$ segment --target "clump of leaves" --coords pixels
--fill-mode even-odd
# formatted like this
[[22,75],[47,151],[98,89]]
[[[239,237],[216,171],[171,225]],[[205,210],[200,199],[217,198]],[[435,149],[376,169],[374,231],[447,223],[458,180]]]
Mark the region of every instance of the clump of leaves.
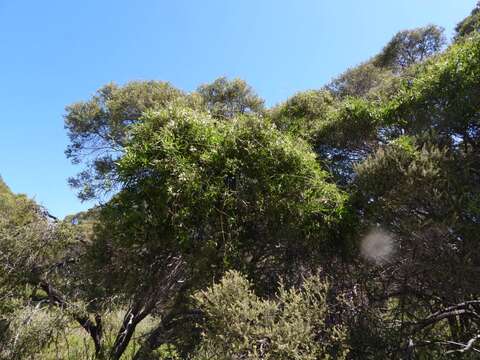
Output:
[[212,286],[206,290],[198,292],[194,297],[207,318],[203,328],[203,339],[194,359],[267,359],[290,360],[341,359],[345,359],[349,351],[345,344],[346,329],[340,325],[329,323],[330,308],[327,302],[329,284],[317,276],[307,277],[302,287],[288,289],[281,284],[276,296],[271,299],[260,298],[253,292],[251,283],[238,272],[232,271],[226,273],[221,282]]

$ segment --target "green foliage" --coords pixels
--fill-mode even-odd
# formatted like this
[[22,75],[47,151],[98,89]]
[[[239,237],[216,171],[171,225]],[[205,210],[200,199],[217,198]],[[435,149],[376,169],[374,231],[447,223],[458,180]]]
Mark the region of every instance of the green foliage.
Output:
[[[402,137],[377,152],[357,167],[356,182],[366,220],[374,224],[379,224],[395,234],[395,244],[396,252],[383,272],[386,283],[402,282],[403,293],[392,289],[386,291],[395,294],[399,301],[387,311],[390,317],[397,319],[403,316],[403,332],[413,324],[423,329],[414,319],[429,317],[431,307],[441,313],[442,308],[478,297],[480,289],[475,280],[478,273],[477,233],[479,228],[480,210],[479,204],[480,194],[478,171],[478,155],[440,148],[424,139],[420,141],[409,137]],[[441,322],[433,322],[431,328],[422,332],[417,330],[414,340],[420,342],[437,337],[453,336],[460,342],[469,340],[478,329],[476,323],[458,327],[450,320],[450,326]],[[401,333],[397,337],[406,336]]]
[[24,306],[19,309],[9,317],[9,327],[8,332],[5,336],[0,347],[0,359],[10,360],[31,359],[39,359],[38,355],[45,349],[52,340],[57,330],[65,326],[65,322],[61,312],[57,311],[52,311],[45,307]]
[[397,76],[405,76],[404,72],[413,65],[419,63],[436,54],[443,48],[446,42],[443,33],[443,29],[433,25],[430,25],[425,27],[398,32],[383,49],[382,52],[371,59],[355,67],[349,69],[336,78],[331,81],[325,88],[337,97],[342,99],[348,97],[359,97],[371,99],[381,99],[389,96],[397,90]]
[[81,162],[85,162],[85,170],[69,180],[71,186],[79,190],[80,199],[88,199],[112,190],[116,179],[115,161],[121,154],[127,135],[127,127],[138,122],[143,112],[149,109],[163,107],[174,101],[186,101],[194,107],[197,101],[194,97],[188,98],[184,93],[165,82],[151,81],[137,82],[139,81],[120,86],[112,83],[102,87],[89,101],[79,102],[66,107],[65,124],[71,142],[66,151],[67,157],[77,164]]
[[273,111],[272,118],[281,120],[284,119],[297,119],[314,120],[320,118],[325,115],[329,108],[333,103],[333,98],[327,91],[321,90],[318,91],[312,90],[310,91],[302,92],[298,93],[279,106],[276,107]]
[[381,90],[385,91],[384,89],[392,80],[394,76],[390,69],[387,67],[378,66],[370,60],[353,68],[349,69],[333,80],[325,87],[338,98],[344,98],[349,96],[360,97],[372,97]]
[[398,32],[383,49],[381,53],[374,58],[373,63],[379,67],[392,69],[392,71],[397,72],[416,63],[421,62],[437,53],[442,49],[446,42],[445,38],[443,34],[443,29],[434,25],[429,25],[424,27],[408,30]]
[[463,37],[467,36],[480,30],[480,2],[477,2],[476,7],[470,12],[472,13],[456,25],[455,30],[455,40],[459,40]]
[[195,299],[206,316],[203,331],[202,341],[194,359],[299,359],[345,359],[348,353],[348,348],[345,344],[346,336],[345,328],[340,325],[329,324],[327,319],[331,310],[327,302],[328,283],[315,276],[307,279],[301,288],[287,289],[281,285],[276,297],[271,299],[261,299],[253,292],[251,283],[237,272],[232,271],[226,273],[221,282],[195,295]]
[[210,84],[201,85],[197,90],[201,97],[207,110],[214,118],[223,119],[231,119],[237,115],[254,114],[261,115],[264,110],[264,102],[245,81],[239,79],[229,80],[225,77],[220,77]]
[[173,87],[168,83],[156,81],[142,81],[130,82],[122,87],[112,83],[101,88],[90,100],[69,105],[66,109],[65,124],[71,143],[67,148],[66,155],[75,164],[84,163],[85,169],[69,180],[71,186],[78,189],[80,198],[84,200],[102,196],[116,190],[117,176],[115,163],[122,154],[125,143],[128,136],[128,127],[140,121],[142,114],[148,110],[161,109],[172,103],[180,103],[186,107],[194,109],[205,109],[211,113],[213,117],[224,119],[243,114],[259,114],[263,112],[263,102],[243,80],[237,79],[230,81],[225,78],[219,78],[213,83],[200,86],[197,92],[189,95]]
[[[314,130],[310,132],[309,138],[324,160],[338,155],[341,163],[346,156],[357,161],[365,157],[357,151],[370,152],[383,143],[393,140],[402,134],[419,136],[435,128],[435,140],[440,146],[472,148],[478,147],[479,135],[478,73],[479,45],[480,41],[478,36],[473,36],[461,43],[453,45],[444,53],[417,67],[413,72],[415,76],[401,79],[396,93],[385,98],[376,100],[348,98],[336,104],[330,112],[328,111],[311,126]],[[340,171],[350,175],[351,170],[341,167]],[[338,171],[334,166],[333,171]]]
[[397,95],[383,106],[383,121],[387,124],[395,124],[411,134],[419,134],[430,129],[435,129],[439,141],[444,144],[452,146],[456,142],[460,142],[465,146],[478,146],[479,128],[478,96],[479,90],[478,82],[480,69],[480,36],[473,36],[467,40],[452,46],[443,54],[433,61],[428,62],[416,78],[411,81],[405,81]]
[[[83,171],[69,183],[80,190],[80,199],[109,197],[102,205],[59,222],[26,196],[13,194],[0,178],[0,357],[43,359],[182,359],[331,359],[444,358],[446,353],[470,357],[480,330],[478,316],[480,303],[478,234],[480,225],[480,43],[477,6],[457,27],[456,41],[444,51],[443,30],[433,25],[397,33],[378,55],[339,76],[322,89],[300,92],[268,111],[250,86],[242,80],[220,78],[188,95],[166,83],[154,81],[104,85],[91,99],[66,107],[65,123],[71,142],[65,154],[75,163],[83,163]],[[383,253],[380,262],[367,251]]]
[[8,196],[12,195],[11,191],[7,185],[5,183],[1,177],[0,178],[0,195],[1,193],[2,197],[4,196]]
[[379,122],[378,115],[378,111],[372,103],[359,98],[348,98],[339,104],[335,111],[331,113],[329,118],[325,121],[319,123],[315,133],[313,141],[316,146],[328,144],[332,146],[345,148],[359,146],[376,137],[376,130]]
[[270,115],[272,120],[279,130],[287,132],[297,136],[301,136],[305,139],[309,139],[317,124],[320,119],[324,119],[329,112],[331,112],[334,100],[330,93],[324,90],[316,91],[312,91],[300,92],[289,99],[272,110]]
[[2,345],[0,349],[0,358],[15,359],[32,358],[51,342],[56,331],[63,327],[65,314],[61,311],[51,310],[45,306],[48,300],[39,288],[39,284],[47,274],[53,279],[59,279],[56,264],[61,263],[64,256],[65,248],[71,244],[73,238],[71,229],[63,224],[57,224],[47,218],[43,209],[25,196],[21,195],[14,195],[1,181],[0,204],[0,336]]
[[[421,148],[414,147],[411,138],[403,137],[384,149],[380,149],[372,156],[357,166],[358,182],[360,188],[371,203],[376,203],[377,199],[383,206],[393,209],[398,209],[405,204],[406,197],[417,201],[424,198],[431,201],[437,198],[433,193],[425,193],[429,188],[431,192],[438,192],[439,196],[447,194],[436,187],[442,185],[448,185],[443,183],[447,174],[442,174],[442,167],[446,162],[451,161],[445,150],[426,145]],[[437,211],[441,210],[437,202],[428,207]],[[385,207],[381,210],[383,217],[385,214]],[[441,183],[435,187],[437,180]],[[372,198],[376,193],[381,194]]]
[[9,291],[17,291],[22,292],[22,286],[29,282],[36,274],[56,253],[52,243],[53,237],[49,229],[49,225],[46,219],[42,217],[40,209],[33,201],[22,195],[18,196],[8,192],[4,194],[0,194],[0,222],[0,254],[2,258],[2,264],[0,268],[0,280],[2,284],[2,288],[6,293],[1,295],[5,297],[13,296]]
[[[184,108],[173,107],[145,114],[143,122],[132,129],[132,137],[119,164],[119,174],[125,187],[103,211],[103,223],[99,237],[112,242],[108,247],[108,262],[118,261],[116,268],[122,271],[119,277],[124,285],[130,277],[135,288],[138,284],[138,279],[157,255],[173,251],[191,257],[191,265],[197,263],[207,271],[218,271],[223,268],[290,267],[298,259],[330,249],[335,242],[338,226],[348,215],[345,194],[328,181],[328,175],[320,167],[308,146],[279,132],[270,123],[251,117],[244,117],[220,124],[207,115]],[[130,260],[124,259],[122,254],[127,254]]]

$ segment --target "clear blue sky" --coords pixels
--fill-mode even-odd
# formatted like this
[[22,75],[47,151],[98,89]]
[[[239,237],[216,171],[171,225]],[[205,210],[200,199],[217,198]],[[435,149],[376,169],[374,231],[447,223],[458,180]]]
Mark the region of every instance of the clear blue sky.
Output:
[[123,83],[129,80],[150,79],[165,80],[182,89],[189,91],[220,76],[241,77],[251,84],[270,106],[301,90],[319,88],[335,75],[377,53],[396,31],[433,23],[444,27],[449,37],[455,24],[470,12],[477,0],[215,0],[80,0],[44,1],[0,0],[0,174],[14,192],[27,193],[59,217],[85,209],[92,204],[81,204],[66,183],[66,179],[78,170],[68,162],[63,153],[68,140],[63,127],[63,114],[65,105],[90,97],[97,88],[110,81]]

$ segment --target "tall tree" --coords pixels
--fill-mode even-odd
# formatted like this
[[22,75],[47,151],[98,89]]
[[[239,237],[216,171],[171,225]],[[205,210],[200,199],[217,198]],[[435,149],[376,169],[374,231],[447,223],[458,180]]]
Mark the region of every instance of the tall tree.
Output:
[[198,87],[197,91],[202,98],[207,109],[213,117],[224,119],[230,119],[238,115],[249,114],[261,114],[264,110],[264,102],[245,81],[239,79],[229,80],[225,77],[220,77],[210,84],[205,84]]
[[397,33],[374,59],[375,66],[389,68],[396,72],[398,72],[416,63],[421,62],[442,50],[446,42],[445,38],[443,34],[443,29],[434,25],[427,26],[414,29],[401,31]]
[[185,99],[186,95],[165,82],[151,81],[131,82],[122,87],[112,83],[100,88],[90,100],[76,103],[66,107],[65,124],[70,141],[65,154],[75,164],[84,163],[85,169],[69,180],[70,185],[79,190],[79,197],[84,200],[99,196],[112,190],[116,179],[115,161],[121,156],[127,136],[128,127],[138,122],[143,112],[148,109],[164,107],[173,101]]
[[[123,189],[102,209],[101,222],[92,248],[100,279],[114,293],[124,295],[131,305],[125,321],[125,332],[131,336],[137,323],[146,314],[166,308],[171,304],[168,300],[182,295],[177,279],[191,289],[201,287],[205,280],[219,276],[231,268],[243,270],[249,274],[264,293],[273,292],[277,278],[283,274],[298,275],[295,268],[342,245],[341,227],[349,218],[345,194],[328,181],[328,176],[317,164],[314,153],[307,146],[275,130],[272,125],[255,117],[246,117],[220,123],[207,114],[179,107],[147,113],[141,122],[133,128],[123,156],[119,162],[119,177]],[[178,269],[181,279],[173,278],[171,284],[165,278],[167,269]],[[177,295],[162,290],[165,286],[176,291]]]

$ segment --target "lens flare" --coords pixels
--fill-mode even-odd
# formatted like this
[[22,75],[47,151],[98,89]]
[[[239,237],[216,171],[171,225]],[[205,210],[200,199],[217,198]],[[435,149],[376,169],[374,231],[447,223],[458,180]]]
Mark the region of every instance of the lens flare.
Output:
[[377,264],[384,264],[390,260],[395,251],[395,243],[392,235],[387,232],[380,229],[374,229],[367,234],[361,241],[361,253],[363,257],[369,261],[373,262]]

